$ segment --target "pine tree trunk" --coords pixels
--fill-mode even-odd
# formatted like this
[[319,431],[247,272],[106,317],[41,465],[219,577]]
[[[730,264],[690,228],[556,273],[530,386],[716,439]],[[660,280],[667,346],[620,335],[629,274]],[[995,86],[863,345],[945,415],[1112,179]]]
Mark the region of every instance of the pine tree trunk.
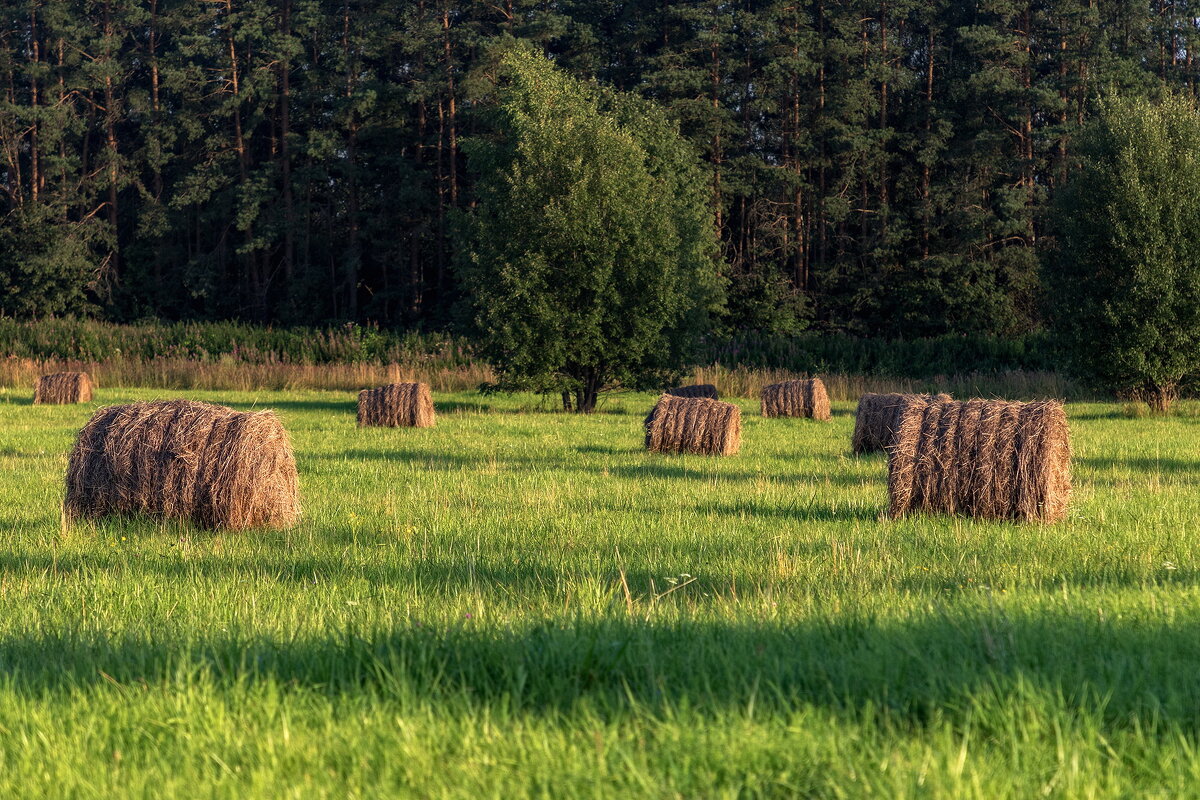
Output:
[[[290,57],[285,55],[279,64],[280,82],[279,115],[280,119],[280,160],[284,222],[284,245],[283,266],[285,279],[290,285],[294,275],[295,241],[295,221],[291,167],[290,144],[290,76],[291,70]],[[286,47],[291,35],[291,0],[283,0],[281,12],[281,33]]]
[[[109,162],[108,213],[114,243],[110,262],[108,279],[111,285],[119,284],[121,274],[118,195],[118,146],[115,127],[117,109],[111,68],[105,72],[105,127]],[[105,65],[113,58],[110,49],[112,39],[111,4],[107,1],[104,7]]]
[[[39,86],[35,71],[30,79],[30,102],[33,114],[30,130],[30,187],[31,201],[36,205],[39,201],[42,180],[40,166],[39,122],[38,118],[39,100]],[[36,65],[40,62],[40,36],[38,28],[37,1],[31,3],[30,18],[30,61]]]

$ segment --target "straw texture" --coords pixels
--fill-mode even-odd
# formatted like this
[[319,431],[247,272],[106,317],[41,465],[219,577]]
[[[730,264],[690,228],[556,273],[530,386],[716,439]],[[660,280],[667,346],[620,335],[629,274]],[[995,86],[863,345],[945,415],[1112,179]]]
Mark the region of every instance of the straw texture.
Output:
[[721,455],[734,455],[740,448],[741,425],[740,408],[733,404],[704,398],[681,398],[664,393],[645,421],[645,443],[648,450],[661,453],[687,453]]
[[802,417],[825,421],[831,420],[831,408],[825,386],[819,378],[804,380],[796,380],[773,384],[763,387],[761,394],[761,409],[763,417]]
[[395,383],[387,386],[361,391],[358,397],[357,416],[358,426],[410,427],[425,428],[434,427],[437,422],[429,385],[424,383]]
[[273,411],[240,412],[221,406],[182,400],[115,405],[98,410],[81,431],[69,459],[64,509],[68,518],[96,518],[105,516],[142,514],[165,519],[187,519],[202,527],[235,530],[260,527],[288,527],[299,515],[298,483],[294,457],[288,436]]
[[886,394],[865,393],[861,396],[857,407],[855,427],[852,439],[852,450],[856,454],[884,451],[892,445],[902,409],[906,403],[918,400],[925,401],[948,402],[952,400],[949,394],[924,395],[892,393]]
[[94,384],[87,372],[63,372],[41,376],[36,384],[33,404],[69,404],[89,402],[93,399]]
[[1053,522],[1065,517],[1071,492],[1069,430],[1062,404],[1052,401],[1026,403],[984,400],[941,402],[917,400],[904,404],[888,462],[889,514],[895,518],[913,511],[929,511],[996,519]]

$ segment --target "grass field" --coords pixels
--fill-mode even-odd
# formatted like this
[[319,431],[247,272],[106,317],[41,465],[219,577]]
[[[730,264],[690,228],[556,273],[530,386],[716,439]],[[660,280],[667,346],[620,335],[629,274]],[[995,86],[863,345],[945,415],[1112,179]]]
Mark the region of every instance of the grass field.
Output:
[[761,419],[747,400],[742,454],[729,458],[650,456],[642,451],[640,423],[651,397],[625,394],[587,418],[539,412],[537,399],[439,395],[436,430],[357,430],[349,393],[188,392],[194,398],[280,411],[297,450],[306,517],[294,531],[231,535],[141,521],[60,527],[62,480],[70,442],[95,405],[172,395],[162,390],[103,390],[89,407],[31,407],[27,390],[0,392],[0,795],[18,797],[818,797],[1200,797],[1200,603],[1196,517],[1200,504],[1200,418],[1127,419],[1115,405],[1071,405],[1077,499],[1067,522],[1051,527],[920,517],[894,522],[880,519],[886,498],[884,458],[848,456],[852,406],[836,402],[833,423]]

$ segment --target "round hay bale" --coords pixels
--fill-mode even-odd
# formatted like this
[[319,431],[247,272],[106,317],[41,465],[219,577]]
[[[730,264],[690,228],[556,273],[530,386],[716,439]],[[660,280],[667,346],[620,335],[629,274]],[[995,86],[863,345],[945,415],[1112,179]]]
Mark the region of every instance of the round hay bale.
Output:
[[397,383],[373,389],[362,390],[358,397],[357,416],[358,426],[408,427],[427,428],[436,426],[436,418],[430,388],[426,383]]
[[912,511],[929,511],[996,519],[1054,522],[1064,518],[1071,494],[1069,429],[1062,405],[1054,400],[1030,403],[982,400],[941,402],[920,400],[907,402],[901,410],[888,465],[889,515],[896,518]]
[[686,398],[695,397],[717,400],[719,399],[717,388],[711,384],[699,384],[697,385],[685,386],[668,389],[666,393],[673,396]]
[[663,453],[687,453],[717,455],[731,455],[737,453],[740,447],[741,420],[739,407],[733,404],[704,398],[682,398],[664,393],[645,420],[645,445],[649,451]]
[[95,518],[112,515],[145,515],[165,519],[187,519],[202,527],[238,530],[260,527],[282,528],[292,525],[299,515],[298,480],[292,448],[284,428],[273,411],[239,412],[226,407],[185,400],[175,400],[112,406],[98,410],[80,432],[69,458],[64,508],[67,518]]
[[901,411],[906,403],[914,401],[950,402],[952,398],[948,394],[924,395],[893,393],[867,393],[861,396],[857,407],[855,427],[852,438],[852,450],[856,454],[886,451],[892,444]]
[[761,409],[763,417],[800,417],[826,421],[832,419],[829,398],[823,382],[818,378],[788,381],[765,386],[761,393]]
[[71,404],[89,402],[93,399],[94,383],[87,372],[62,372],[41,376],[36,383],[33,404]]

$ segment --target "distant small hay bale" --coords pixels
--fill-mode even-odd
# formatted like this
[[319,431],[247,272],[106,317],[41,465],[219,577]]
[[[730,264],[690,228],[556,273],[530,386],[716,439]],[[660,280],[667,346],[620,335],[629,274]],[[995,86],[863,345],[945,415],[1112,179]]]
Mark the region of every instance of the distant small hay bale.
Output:
[[84,372],[61,372],[40,377],[35,387],[34,404],[69,404],[89,402],[93,399],[94,384],[89,374]]
[[1024,403],[994,400],[973,400],[944,402],[918,401],[906,403],[902,409],[888,463],[889,515],[895,518],[913,511],[929,511],[996,519],[1054,522],[1064,518],[1071,494],[1069,429],[1062,404],[1052,401]]
[[682,398],[664,393],[645,421],[645,443],[648,451],[662,453],[685,453],[719,455],[732,455],[738,452],[740,445],[741,427],[740,408],[733,404],[705,398]]
[[693,398],[697,397],[715,400],[719,399],[717,388],[711,384],[700,384],[696,385],[686,386],[668,389],[666,393],[672,396],[686,398]]
[[424,383],[396,383],[391,385],[361,391],[358,397],[357,416],[358,426],[410,427],[425,428],[434,427],[437,422],[429,385]]
[[297,471],[291,444],[279,419],[272,411],[238,412],[226,407],[185,400],[174,400],[111,406],[98,410],[79,434],[68,463],[64,512],[68,519],[140,514],[165,519],[187,519],[202,527],[235,530],[262,527],[281,528],[293,525],[299,514]]
[[905,403],[913,401],[923,401],[948,402],[952,400],[949,394],[923,395],[892,393],[881,394],[867,393],[862,395],[857,407],[855,427],[852,439],[852,449],[855,454],[860,454],[883,451],[892,445],[901,412]]
[[761,409],[763,417],[802,417],[825,421],[831,420],[831,410],[827,392],[823,382],[818,378],[804,380],[792,380],[765,386],[761,393]]

